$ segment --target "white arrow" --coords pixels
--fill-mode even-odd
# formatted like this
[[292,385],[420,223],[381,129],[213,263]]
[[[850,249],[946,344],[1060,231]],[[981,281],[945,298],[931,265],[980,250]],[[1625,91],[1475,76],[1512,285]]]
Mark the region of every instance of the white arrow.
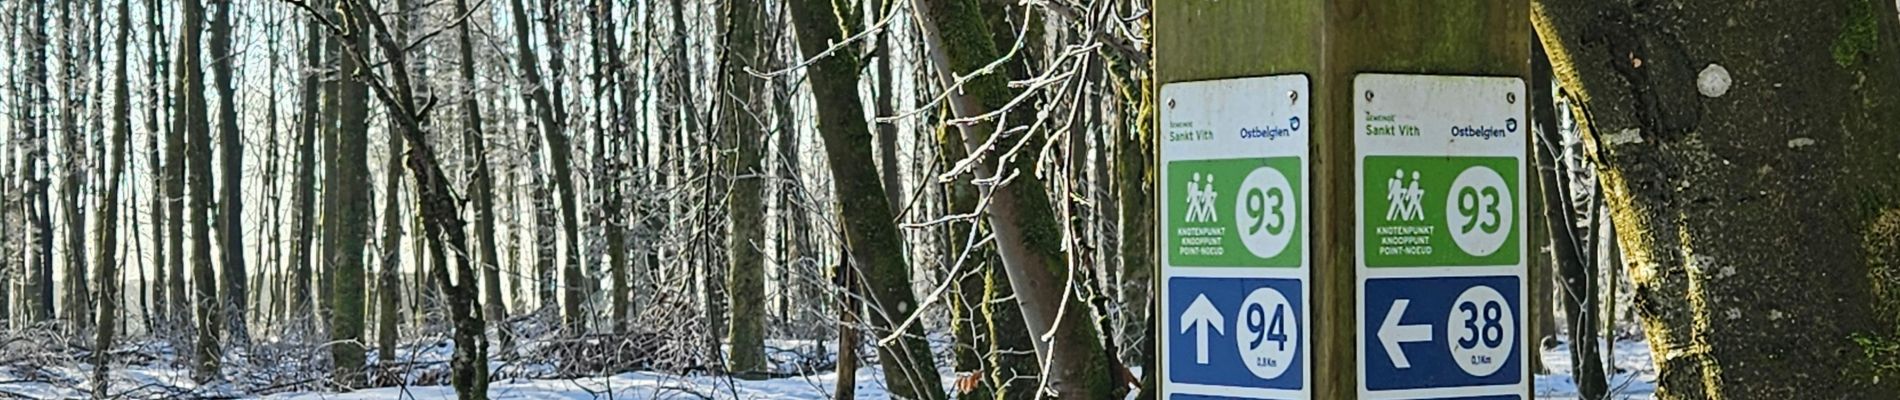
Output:
[[1409,304],[1409,299],[1395,299],[1377,334],[1385,350],[1396,368],[1407,369],[1411,366],[1400,344],[1408,342],[1418,342],[1429,341],[1434,339],[1430,324],[1412,325],[1399,325],[1400,320]]
[[1180,328],[1181,333],[1185,333],[1197,325],[1201,325],[1197,332],[1196,353],[1196,363],[1201,364],[1209,364],[1207,338],[1209,328],[1220,333],[1224,333],[1224,317],[1218,309],[1202,294],[1185,310],[1181,317]]

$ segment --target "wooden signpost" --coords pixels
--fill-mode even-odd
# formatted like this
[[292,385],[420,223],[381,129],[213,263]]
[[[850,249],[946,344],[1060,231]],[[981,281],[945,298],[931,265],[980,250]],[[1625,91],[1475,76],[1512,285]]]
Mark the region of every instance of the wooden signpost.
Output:
[[1159,278],[1157,371],[1163,398],[1318,399],[1528,399],[1530,395],[1528,264],[1528,139],[1526,77],[1530,37],[1528,2],[1504,0],[1168,0],[1155,2],[1155,64],[1160,106],[1157,131]]

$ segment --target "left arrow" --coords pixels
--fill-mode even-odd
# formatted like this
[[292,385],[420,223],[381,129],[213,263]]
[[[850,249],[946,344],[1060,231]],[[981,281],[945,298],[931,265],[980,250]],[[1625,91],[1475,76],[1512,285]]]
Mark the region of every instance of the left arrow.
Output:
[[1185,310],[1181,317],[1181,333],[1185,333],[1197,325],[1201,325],[1196,334],[1196,363],[1201,364],[1209,364],[1208,355],[1208,330],[1211,329],[1218,333],[1224,333],[1224,317],[1218,309],[1202,294]]
[[1412,367],[1400,343],[1429,341],[1433,340],[1431,326],[1427,324],[1415,325],[1400,325],[1399,323],[1409,305],[1410,299],[1395,299],[1378,331],[1377,335],[1394,367],[1400,369],[1406,369]]

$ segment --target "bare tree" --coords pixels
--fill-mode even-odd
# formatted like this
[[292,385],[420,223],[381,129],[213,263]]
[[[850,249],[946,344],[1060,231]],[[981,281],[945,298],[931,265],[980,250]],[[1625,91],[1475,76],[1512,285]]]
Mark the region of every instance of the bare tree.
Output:
[[116,332],[120,293],[118,262],[115,252],[116,248],[120,190],[127,164],[126,160],[130,145],[131,125],[128,65],[128,36],[133,27],[130,16],[130,0],[121,0],[116,11],[117,20],[113,47],[116,61],[113,74],[112,95],[114,104],[112,110],[113,134],[108,177],[102,184],[105,194],[99,204],[100,226],[93,241],[99,252],[94,275],[100,295],[97,304],[97,320],[92,362],[94,366],[92,395],[95,399],[109,397],[111,355]]
[[800,0],[791,6],[800,48],[806,58],[813,59],[807,67],[814,96],[819,99],[819,129],[823,137],[840,206],[852,211],[842,213],[851,261],[843,267],[863,272],[864,289],[874,313],[867,315],[871,326],[889,333],[890,339],[878,341],[879,358],[885,369],[885,377],[894,397],[917,399],[940,399],[945,397],[935,366],[934,358],[923,339],[920,325],[903,323],[918,307],[910,287],[910,272],[902,250],[901,240],[875,167],[863,161],[871,158],[870,130],[860,111],[864,106],[857,92],[859,60],[852,51],[831,52],[830,46],[845,37],[838,16],[841,10],[811,0]]

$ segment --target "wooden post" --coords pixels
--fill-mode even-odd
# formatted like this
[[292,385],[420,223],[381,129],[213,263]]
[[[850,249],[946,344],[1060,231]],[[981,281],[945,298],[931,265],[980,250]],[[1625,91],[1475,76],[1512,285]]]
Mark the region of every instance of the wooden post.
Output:
[[[1311,399],[1357,398],[1359,386],[1357,300],[1355,204],[1354,78],[1361,73],[1526,77],[1530,43],[1529,3],[1520,0],[1170,0],[1155,2],[1154,66],[1157,86],[1183,82],[1288,74],[1306,75],[1311,88],[1310,195],[1311,286],[1309,315]],[[1167,360],[1159,359],[1157,368],[1167,369]],[[1165,191],[1158,191],[1158,203],[1165,200]],[[1522,258],[1535,255],[1534,251],[1520,253]],[[1168,251],[1164,241],[1157,251]],[[1164,319],[1166,308],[1157,310]]]

